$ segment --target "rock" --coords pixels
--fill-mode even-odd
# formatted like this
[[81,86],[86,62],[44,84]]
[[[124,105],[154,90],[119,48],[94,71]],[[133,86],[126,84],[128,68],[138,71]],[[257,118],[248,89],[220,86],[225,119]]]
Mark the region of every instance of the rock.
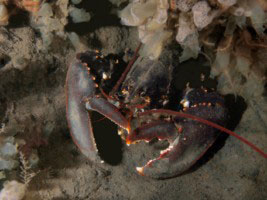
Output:
[[81,9],[71,6],[69,9],[69,13],[71,17],[73,22],[76,23],[86,22],[90,21],[91,17],[90,14],[83,9]]

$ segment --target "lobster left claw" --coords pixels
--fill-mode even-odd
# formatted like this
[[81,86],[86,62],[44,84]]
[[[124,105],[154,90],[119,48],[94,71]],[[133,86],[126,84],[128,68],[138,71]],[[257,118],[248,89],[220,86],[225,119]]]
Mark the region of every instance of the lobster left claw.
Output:
[[[154,138],[169,140],[169,147],[161,152],[158,158],[148,161],[146,165],[142,167],[137,167],[136,170],[142,175],[160,179],[173,177],[182,174],[192,166],[196,161],[200,159],[207,150],[214,142],[219,134],[216,129],[196,121],[186,118],[186,119],[176,116],[170,122],[164,121],[153,122],[136,129],[129,134],[126,140],[128,144],[141,140],[151,141]],[[226,117],[226,110],[224,106],[217,102],[223,101],[221,97],[217,96],[213,94],[208,95],[217,103],[212,104],[204,102],[202,103],[192,105],[192,107],[187,109],[185,113],[192,115],[221,124],[225,123]]]
[[[90,116],[88,110],[96,111],[100,113],[123,128],[129,130],[129,124],[128,120],[124,117],[114,105],[109,102],[99,94],[97,94],[98,90],[98,85],[95,83],[94,78],[90,73],[90,69],[87,64],[82,62],[78,57],[70,66],[68,70],[66,82],[66,107],[67,119],[71,134],[73,140],[80,150],[85,156],[91,160],[96,162],[100,162],[101,160],[97,153],[98,151],[95,142]],[[89,54],[94,52],[87,52],[82,55],[84,56],[93,57]]]

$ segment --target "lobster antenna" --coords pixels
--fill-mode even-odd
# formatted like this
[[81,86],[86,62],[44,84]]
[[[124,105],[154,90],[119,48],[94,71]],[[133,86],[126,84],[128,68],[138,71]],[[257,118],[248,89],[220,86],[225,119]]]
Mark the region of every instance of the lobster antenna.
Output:
[[116,84],[111,91],[111,94],[113,94],[117,91],[119,87],[126,77],[131,68],[136,60],[137,60],[138,56],[138,53],[142,45],[142,43],[140,42],[136,50],[135,51],[133,58],[131,59],[123,73],[120,78],[117,82]]
[[139,116],[145,115],[153,113],[166,113],[172,115],[174,115],[185,118],[189,118],[195,121],[197,121],[210,126],[228,134],[235,137],[252,148],[252,149],[260,154],[265,158],[267,158],[267,154],[262,150],[255,145],[236,133],[217,124],[207,120],[201,118],[190,114],[180,112],[164,109],[158,109],[156,110],[150,110],[139,114]]

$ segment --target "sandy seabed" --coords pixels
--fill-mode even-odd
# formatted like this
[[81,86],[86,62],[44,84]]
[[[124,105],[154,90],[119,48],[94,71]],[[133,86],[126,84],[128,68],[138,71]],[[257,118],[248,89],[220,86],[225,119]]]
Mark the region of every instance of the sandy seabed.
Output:
[[[50,47],[44,51],[42,40],[38,32],[30,26],[24,18],[14,17],[8,27],[0,27],[1,68],[0,73],[0,119],[5,119],[5,133],[26,140],[39,134],[48,142],[37,148],[39,160],[37,168],[32,169],[39,172],[31,181],[24,199],[31,200],[43,199],[50,200],[88,199],[93,200],[125,200],[129,199],[161,200],[165,199],[172,200],[186,199],[217,200],[262,200],[267,199],[267,163],[265,159],[235,138],[222,135],[204,158],[186,174],[168,180],[156,180],[138,175],[135,170],[135,163],[141,164],[148,155],[152,154],[153,147],[140,143],[127,147],[124,142],[118,138],[116,126],[108,120],[93,123],[95,130],[95,134],[99,134],[101,150],[106,164],[100,164],[92,163],[83,156],[71,140],[66,120],[65,105],[65,78],[69,64],[75,56],[77,52],[69,40],[55,37]],[[133,50],[139,45],[136,29],[122,26],[116,16],[109,14],[112,10],[112,3],[102,0],[96,6],[91,8],[94,15],[89,23],[75,24],[71,23],[66,26],[66,31],[78,33],[89,49],[100,49],[104,54],[113,53],[121,53],[128,48]],[[230,113],[234,122],[235,131],[262,148],[266,150],[266,122],[261,117],[267,115],[266,95],[251,100],[257,103],[252,107],[247,105],[241,96],[228,95]],[[174,72],[177,79],[177,88],[184,88],[187,82],[195,83],[193,76],[198,78],[201,73],[209,75],[209,68],[202,63],[206,63],[201,58],[182,63]],[[15,179],[19,180],[18,175],[20,169],[15,169],[7,175],[9,180]],[[94,114],[93,121],[100,117]],[[214,84],[215,81],[207,80]],[[24,11],[21,16],[25,15]]]

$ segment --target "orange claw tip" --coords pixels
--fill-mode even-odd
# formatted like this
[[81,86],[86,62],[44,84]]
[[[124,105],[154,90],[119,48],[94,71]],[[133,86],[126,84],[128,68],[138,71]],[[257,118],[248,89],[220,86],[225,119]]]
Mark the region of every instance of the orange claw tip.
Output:
[[126,145],[129,146],[131,146],[129,145],[133,143],[127,138],[126,139]]
[[136,167],[137,172],[141,175],[144,176],[144,167]]

